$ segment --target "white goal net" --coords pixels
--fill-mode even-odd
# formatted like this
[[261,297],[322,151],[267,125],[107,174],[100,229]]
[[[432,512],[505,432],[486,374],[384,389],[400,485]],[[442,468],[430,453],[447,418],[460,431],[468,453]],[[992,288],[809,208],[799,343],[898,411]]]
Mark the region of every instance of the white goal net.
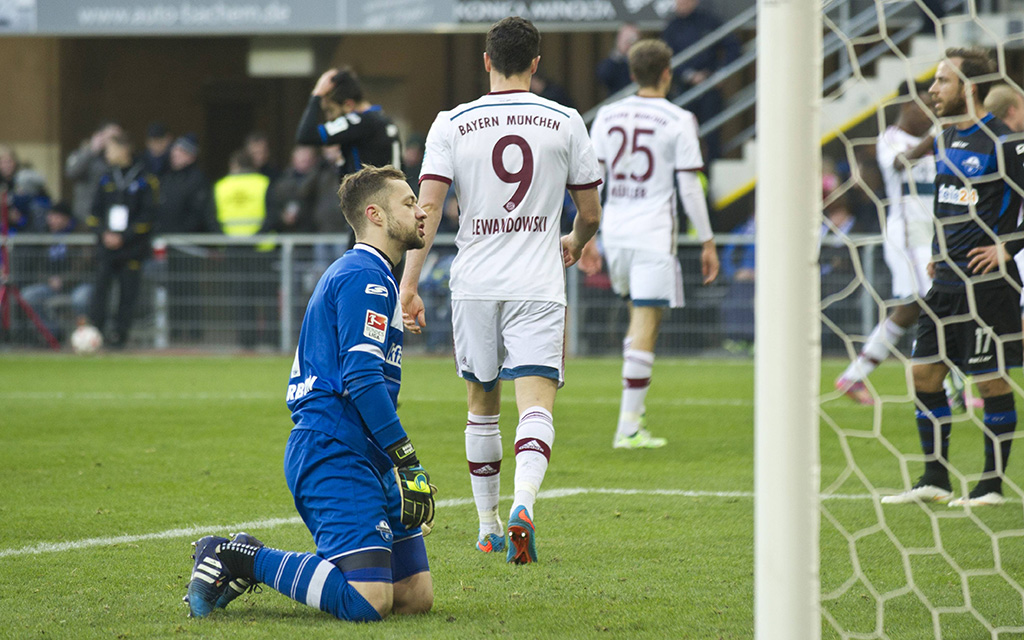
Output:
[[[970,149],[961,149],[958,137],[948,149],[940,134],[938,154],[910,160],[912,144],[956,120],[937,117],[928,93],[945,50],[955,47],[985,47],[998,67],[992,75],[973,79],[1004,85],[1008,100],[1020,106],[1000,114],[1012,128],[1024,127],[1024,24],[1021,4],[916,2],[824,3],[824,99],[822,104],[823,200],[821,264],[822,393],[818,406],[820,441],[819,561],[821,632],[822,638],[937,639],[1024,638],[1024,453],[1020,446],[1004,467],[1002,442],[1014,440],[1012,430],[993,441],[993,416],[1006,414],[1005,407],[985,406],[968,376],[965,406],[931,412],[933,430],[920,433],[916,412],[927,409],[915,395],[910,354],[918,324],[906,321],[905,281],[885,261],[901,260],[894,244],[909,252],[919,243],[909,202],[934,199],[936,159],[966,185],[967,212],[955,224],[984,226],[986,237],[1015,238],[1010,227],[992,228],[983,222],[970,190],[1006,179],[1008,157],[999,156],[996,175],[972,174]],[[942,424],[951,425],[946,459],[951,495],[933,502],[884,500],[912,489],[930,459],[941,458]],[[868,369],[881,361],[868,375],[848,369],[879,324],[894,320],[909,325],[901,339],[897,329],[883,329],[884,353],[870,352]],[[952,505],[988,477],[1002,479],[1003,505]],[[982,294],[975,290],[967,314],[982,325],[976,339],[1000,342],[999,353],[1021,334],[998,337],[979,318],[977,307]],[[1024,408],[1021,369],[1011,369],[1008,377],[1018,413]],[[952,321],[966,320],[925,309],[942,334],[958,331]],[[987,447],[997,462],[995,473],[983,474]],[[930,439],[936,455],[925,456],[922,441]],[[940,255],[954,251],[944,234]],[[936,361],[953,364],[941,347]],[[913,110],[929,119],[923,129]],[[992,278],[1008,278],[1006,267]],[[829,41],[839,45],[829,54]],[[894,222],[895,210],[905,217]]]

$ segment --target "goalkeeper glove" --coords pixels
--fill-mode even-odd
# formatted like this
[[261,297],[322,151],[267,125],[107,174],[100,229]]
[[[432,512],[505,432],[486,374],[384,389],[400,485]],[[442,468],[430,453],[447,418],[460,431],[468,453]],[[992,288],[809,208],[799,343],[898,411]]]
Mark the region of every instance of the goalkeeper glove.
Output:
[[429,476],[417,458],[415,450],[407,437],[388,448],[387,452],[394,465],[394,472],[401,496],[401,522],[407,529],[421,527],[425,536],[433,525],[434,513],[434,496],[436,489],[429,481]]

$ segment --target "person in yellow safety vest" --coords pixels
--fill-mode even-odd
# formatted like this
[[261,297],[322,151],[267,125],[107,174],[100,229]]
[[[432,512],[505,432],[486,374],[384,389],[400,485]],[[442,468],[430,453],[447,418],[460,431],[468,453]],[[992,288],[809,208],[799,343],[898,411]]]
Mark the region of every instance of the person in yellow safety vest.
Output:
[[270,179],[256,171],[251,160],[246,152],[239,150],[231,154],[229,161],[229,174],[216,183],[214,191],[218,222],[224,234],[230,236],[251,236],[257,234],[262,229],[266,215],[266,194],[270,183]]
[[[273,243],[261,243],[253,247],[246,245],[231,245],[227,248],[225,265],[227,269],[224,304],[236,309],[236,325],[240,347],[249,350],[255,348],[262,334],[263,341],[273,345],[275,338],[273,329],[277,326],[277,304],[271,260]],[[266,218],[266,196],[270,183],[269,178],[257,172],[250,157],[243,149],[230,154],[229,163],[229,174],[215,183],[214,194],[218,222],[225,236],[246,237],[260,234]]]

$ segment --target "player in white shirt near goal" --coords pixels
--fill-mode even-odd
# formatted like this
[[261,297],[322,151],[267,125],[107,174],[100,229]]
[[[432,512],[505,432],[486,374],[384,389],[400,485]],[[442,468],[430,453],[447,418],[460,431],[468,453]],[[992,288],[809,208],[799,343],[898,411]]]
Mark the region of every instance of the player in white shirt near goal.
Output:
[[[591,126],[591,136],[605,175],[605,203],[600,235],[614,292],[629,300],[630,324],[623,345],[623,389],[614,447],[632,449],[653,448],[665,445],[666,439],[652,436],[645,427],[645,400],[652,376],[655,344],[665,309],[684,306],[682,273],[677,255],[676,188],[702,245],[701,264],[704,285],[713,281],[719,272],[719,262],[699,173],[703,168],[696,117],[665,99],[671,82],[671,49],[659,40],[648,39],[635,43],[628,52],[630,74],[640,87],[637,94],[601,108]],[[590,275],[601,270],[602,259],[594,241],[585,248],[579,267]]]
[[[428,133],[420,180],[420,204],[428,214],[427,247],[409,255],[400,291],[407,329],[417,333],[425,323],[424,306],[416,290],[424,260],[432,242],[449,185],[453,186],[460,206],[457,254],[451,269],[452,319],[457,370],[467,383],[468,407],[465,436],[472,488],[480,522],[477,549],[487,553],[507,550],[506,561],[523,565],[537,560],[534,503],[548,465],[555,436],[551,410],[562,377],[566,302],[564,268],[573,265],[600,225],[600,169],[581,116],[574,110],[528,92],[531,78],[538,68],[540,35],[529,21],[512,16],[493,25],[487,34],[484,66],[490,77],[490,94],[438,114]],[[499,424],[501,379],[514,379],[519,416],[515,439],[515,480],[513,504],[506,533],[498,516],[502,446]],[[559,221],[566,187],[579,210],[572,231],[559,239]]]
[[909,328],[916,324],[920,311],[920,302],[931,288],[932,280],[926,269],[931,260],[934,231],[933,203],[935,190],[935,159],[930,154],[919,159],[911,166],[906,156],[927,136],[932,125],[931,114],[920,106],[918,99],[930,110],[932,102],[926,82],[911,83],[903,82],[897,94],[902,102],[896,122],[880,133],[876,145],[876,158],[884,183],[888,204],[884,230],[884,257],[892,275],[892,296],[899,301],[888,316],[876,326],[865,342],[860,353],[835,382],[835,387],[860,404],[873,405],[873,397],[863,382],[873,370],[889,356]]

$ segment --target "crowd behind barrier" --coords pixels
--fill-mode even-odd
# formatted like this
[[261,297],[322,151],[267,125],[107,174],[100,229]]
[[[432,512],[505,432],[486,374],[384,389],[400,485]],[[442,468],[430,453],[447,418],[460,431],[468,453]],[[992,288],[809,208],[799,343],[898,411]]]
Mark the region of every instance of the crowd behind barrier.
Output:
[[[348,243],[348,235],[291,234],[238,237],[208,234],[180,234],[156,237],[152,258],[144,264],[141,289],[134,312],[134,328],[127,347],[139,349],[253,350],[269,352],[293,351],[307,300],[324,269]],[[703,286],[698,282],[700,246],[696,239],[682,238],[678,249],[685,281],[686,308],[670,312],[663,326],[659,346],[667,354],[683,356],[749,356],[753,351],[754,291],[753,280],[736,280],[736,274],[752,268],[753,235],[720,234],[724,261],[731,265],[715,285]],[[32,302],[47,325],[64,344],[89,302],[95,241],[87,234],[68,235],[57,242],[48,234],[21,234],[10,237],[11,279],[26,296],[51,279],[53,255],[61,255],[68,265],[60,289],[46,296],[33,295]],[[833,327],[848,335],[865,335],[878,320],[875,298],[861,284],[850,258],[850,244],[856,244],[864,277],[874,283],[883,300],[888,294],[889,283],[877,234],[826,239],[823,249],[822,291],[825,322],[822,337],[825,353],[846,356],[845,342]],[[575,268],[567,270],[569,317],[566,345],[568,355],[611,355],[619,353],[627,319],[626,307],[617,300],[605,272],[588,278]],[[428,308],[427,326],[421,336],[407,335],[410,350],[438,354],[452,353],[448,275],[455,249],[453,234],[440,234],[424,271],[420,288]],[[47,344],[24,315],[12,307],[12,330],[0,334],[6,346],[42,348]]]

